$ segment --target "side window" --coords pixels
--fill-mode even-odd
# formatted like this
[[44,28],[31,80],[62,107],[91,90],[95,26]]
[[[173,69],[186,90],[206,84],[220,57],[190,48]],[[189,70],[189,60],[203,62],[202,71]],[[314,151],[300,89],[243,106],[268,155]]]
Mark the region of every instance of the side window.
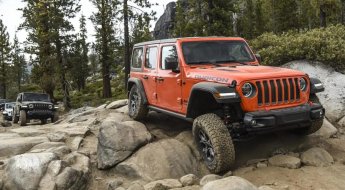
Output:
[[132,68],[141,68],[143,60],[143,48],[137,48],[133,50],[132,61],[132,65],[131,63]]
[[161,68],[163,70],[171,70],[172,68],[176,69],[178,65],[178,58],[176,48],[175,46],[166,46],[162,47],[162,54],[161,63],[162,61]]
[[155,69],[157,64],[157,47],[149,47],[146,52],[145,66],[146,68]]

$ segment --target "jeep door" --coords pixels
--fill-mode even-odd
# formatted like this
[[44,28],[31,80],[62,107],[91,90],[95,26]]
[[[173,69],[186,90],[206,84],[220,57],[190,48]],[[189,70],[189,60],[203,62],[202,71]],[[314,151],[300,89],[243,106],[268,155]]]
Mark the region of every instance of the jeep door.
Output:
[[160,62],[158,70],[157,82],[158,106],[165,109],[172,111],[181,113],[182,107],[182,102],[181,75],[179,70],[178,57],[175,44],[169,45],[162,45],[160,48]]
[[144,65],[141,80],[145,89],[146,94],[148,101],[150,105],[157,105],[157,95],[156,86],[157,66],[158,48],[155,44],[154,46],[147,46],[146,48]]

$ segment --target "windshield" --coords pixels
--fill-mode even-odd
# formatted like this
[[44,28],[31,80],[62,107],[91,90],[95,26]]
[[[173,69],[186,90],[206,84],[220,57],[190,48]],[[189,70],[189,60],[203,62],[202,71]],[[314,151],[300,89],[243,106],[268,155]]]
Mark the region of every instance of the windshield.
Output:
[[5,109],[12,109],[13,108],[13,104],[6,104]]
[[42,101],[49,102],[50,100],[48,95],[47,94],[43,94],[29,93],[25,93],[23,97],[23,101]]
[[199,64],[220,63],[243,63],[256,61],[254,57],[246,43],[242,41],[205,41],[203,42],[187,42],[183,43],[182,47],[185,60],[187,64]]

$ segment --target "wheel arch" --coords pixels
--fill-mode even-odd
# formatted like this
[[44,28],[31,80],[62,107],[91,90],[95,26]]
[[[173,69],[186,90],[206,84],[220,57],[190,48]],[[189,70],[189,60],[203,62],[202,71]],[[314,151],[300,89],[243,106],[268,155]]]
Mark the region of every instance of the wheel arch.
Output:
[[310,94],[315,94],[321,92],[323,92],[325,89],[322,83],[319,79],[315,78],[310,78]]
[[196,84],[192,87],[188,104],[186,117],[193,119],[203,114],[208,113],[217,109],[221,108],[223,104],[240,104],[240,97],[234,88],[223,84],[208,82],[201,82]]
[[129,93],[131,89],[134,86],[132,85],[136,85],[139,88],[141,95],[143,99],[143,103],[146,104],[148,103],[147,97],[145,91],[144,87],[141,80],[137,78],[131,78],[128,80],[127,87],[127,97],[129,97]]

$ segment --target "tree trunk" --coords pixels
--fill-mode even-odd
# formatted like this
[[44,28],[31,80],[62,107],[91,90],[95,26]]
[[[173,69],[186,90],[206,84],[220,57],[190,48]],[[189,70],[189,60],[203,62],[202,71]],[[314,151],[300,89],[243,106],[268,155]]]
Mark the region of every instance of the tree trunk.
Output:
[[344,26],[345,24],[345,0],[342,0],[341,3],[341,22]]
[[320,8],[320,26],[322,27],[326,27],[327,26],[326,22],[326,18],[327,16],[325,11],[323,9],[321,5]]
[[0,59],[1,63],[1,83],[2,87],[1,85],[3,91],[2,94],[2,98],[5,99],[6,99],[6,79],[5,64],[4,55],[3,55],[4,53],[3,48],[1,52],[0,51],[1,55],[1,61]]
[[130,72],[130,53],[129,40],[129,36],[128,19],[128,7],[127,0],[124,0],[123,4],[124,18],[124,34],[125,48],[124,55],[125,73],[125,89],[127,89],[127,84]]
[[[63,61],[62,52],[62,47],[60,39],[59,31],[57,31],[57,37],[55,45],[56,45],[56,52],[58,65],[60,77],[60,82],[63,92],[63,102],[64,106],[67,110],[71,108],[69,93],[69,91],[68,87],[66,83],[65,70],[65,61]],[[66,57],[66,55],[63,56]]]
[[102,0],[102,44],[102,61],[101,59],[102,64],[102,68],[103,84],[103,98],[108,98],[112,97],[111,90],[109,71],[110,70],[109,61],[109,57],[108,38],[106,28],[106,21],[107,17],[105,11],[105,4],[104,0]]

